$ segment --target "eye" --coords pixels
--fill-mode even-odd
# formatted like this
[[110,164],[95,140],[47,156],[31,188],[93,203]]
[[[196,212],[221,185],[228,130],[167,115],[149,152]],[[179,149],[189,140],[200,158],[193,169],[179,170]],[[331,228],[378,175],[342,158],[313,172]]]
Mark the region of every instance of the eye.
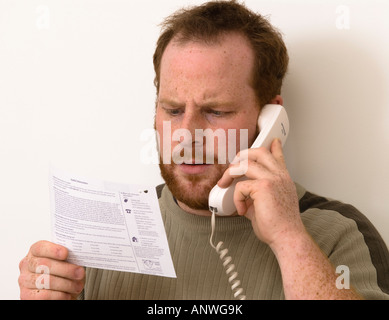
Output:
[[225,112],[214,110],[213,110],[209,112],[216,116],[221,116],[225,114]]
[[174,116],[181,114],[181,110],[179,109],[166,109],[166,112],[171,115]]
[[207,109],[207,113],[213,116],[218,117],[225,117],[231,114],[233,112],[222,111],[213,109],[209,109],[208,111]]
[[180,115],[183,111],[182,108],[174,108],[163,106],[162,105],[162,110],[163,108],[164,112],[171,116],[176,116]]

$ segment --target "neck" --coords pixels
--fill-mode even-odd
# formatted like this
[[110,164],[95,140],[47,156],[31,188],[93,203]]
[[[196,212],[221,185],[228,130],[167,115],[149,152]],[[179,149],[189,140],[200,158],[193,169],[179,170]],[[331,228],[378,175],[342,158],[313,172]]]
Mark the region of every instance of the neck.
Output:
[[[187,205],[177,200],[176,201],[178,205],[178,206],[186,212],[190,214],[199,216],[208,217],[212,216],[212,212],[208,210],[199,210],[188,207]],[[238,214],[236,213],[230,216],[233,217],[238,216]],[[217,213],[216,216],[218,216]]]
[[199,210],[191,208],[185,204],[178,200],[177,201],[177,205],[178,203],[179,207],[185,211],[190,214],[201,216],[211,216],[211,212],[208,210]]

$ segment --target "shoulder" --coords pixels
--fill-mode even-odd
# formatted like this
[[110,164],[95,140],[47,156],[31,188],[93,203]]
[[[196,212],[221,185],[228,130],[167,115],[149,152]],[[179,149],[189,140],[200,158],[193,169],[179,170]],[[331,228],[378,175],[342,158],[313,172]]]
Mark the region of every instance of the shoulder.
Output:
[[[389,272],[389,254],[388,249],[380,234],[368,218],[352,205],[329,199],[306,191],[300,199],[299,203],[303,221],[309,231],[323,250],[335,255],[335,248],[340,252],[343,257],[353,250],[352,255],[364,251],[360,248],[364,247],[367,256],[376,270],[377,274],[377,283],[383,292],[389,293],[389,279],[387,275]],[[331,247],[327,247],[329,242]],[[341,246],[345,246],[342,250]]]
[[165,185],[166,184],[161,184],[160,186],[159,184],[156,188],[156,192],[157,192],[158,199],[160,199],[162,195],[162,190],[164,189]]

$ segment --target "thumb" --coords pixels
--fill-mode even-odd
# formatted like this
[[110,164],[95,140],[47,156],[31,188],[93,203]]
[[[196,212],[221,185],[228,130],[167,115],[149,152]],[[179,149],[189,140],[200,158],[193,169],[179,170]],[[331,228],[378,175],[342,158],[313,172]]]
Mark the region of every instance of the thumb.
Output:
[[271,152],[278,164],[282,166],[284,168],[286,168],[285,158],[284,157],[282,144],[281,140],[277,138],[277,139],[274,140],[271,146]]

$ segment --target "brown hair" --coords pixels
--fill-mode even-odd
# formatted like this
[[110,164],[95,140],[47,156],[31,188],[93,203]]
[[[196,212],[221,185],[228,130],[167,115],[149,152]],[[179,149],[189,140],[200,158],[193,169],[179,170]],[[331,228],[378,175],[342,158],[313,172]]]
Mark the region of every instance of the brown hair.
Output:
[[263,106],[271,101],[276,95],[280,94],[283,80],[287,71],[289,59],[286,47],[279,32],[262,16],[251,11],[241,4],[234,0],[230,1],[211,1],[199,6],[193,7],[186,9],[182,9],[170,16],[162,23],[162,32],[157,42],[157,46],[153,58],[156,77],[154,81],[158,95],[160,83],[160,70],[162,57],[165,50],[168,45],[173,38],[182,43],[189,41],[201,41],[207,43],[211,43],[217,41],[221,34],[232,32],[238,32],[246,36],[251,44],[254,51],[256,60],[253,72],[253,80],[252,85],[259,100],[261,106]]

